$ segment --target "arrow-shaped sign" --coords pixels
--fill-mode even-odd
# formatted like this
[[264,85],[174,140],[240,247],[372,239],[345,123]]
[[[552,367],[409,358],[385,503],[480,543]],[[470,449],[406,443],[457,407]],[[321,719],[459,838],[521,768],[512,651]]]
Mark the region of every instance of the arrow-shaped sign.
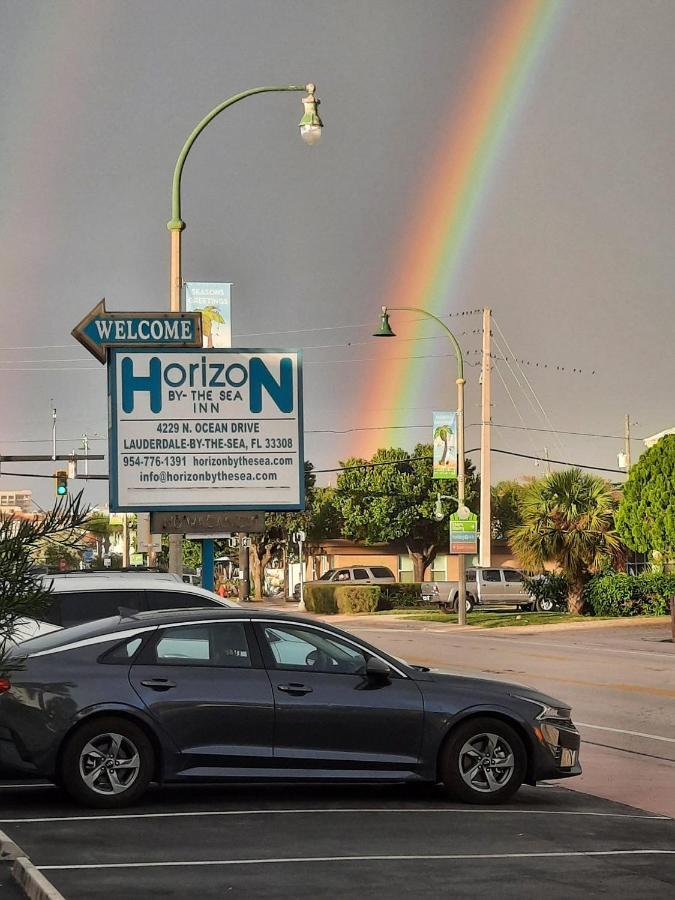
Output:
[[201,312],[106,312],[105,297],[81,320],[71,333],[84,347],[102,363],[106,362],[107,348],[122,347],[202,347],[202,325]]

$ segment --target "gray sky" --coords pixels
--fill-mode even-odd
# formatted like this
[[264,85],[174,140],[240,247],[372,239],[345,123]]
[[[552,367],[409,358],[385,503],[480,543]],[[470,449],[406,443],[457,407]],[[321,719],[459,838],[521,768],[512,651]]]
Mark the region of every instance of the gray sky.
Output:
[[[307,149],[297,137],[298,94],[257,96],[224,113],[202,134],[187,163],[183,180],[184,278],[233,282],[233,341],[243,346],[305,347],[306,455],[319,468],[332,467],[359,447],[358,432],[339,435],[310,432],[390,425],[397,397],[372,397],[366,421],[363,400],[374,377],[370,333],[378,317],[431,159],[459,108],[495,15],[513,0],[262,0],[94,2],[0,1],[0,259],[1,345],[0,448],[3,454],[49,452],[51,396],[58,408],[60,451],[76,448],[81,433],[106,434],[106,397],[104,372],[69,335],[73,326],[103,295],[111,309],[161,309],[167,306],[171,174],[188,131],[221,99],[254,85],[316,81],[326,128],[320,146]],[[459,287],[448,298],[447,313],[490,305],[515,355],[532,363],[524,369],[554,429],[620,435],[626,411],[636,420],[635,435],[648,435],[673,425],[673,285],[675,281],[673,148],[675,144],[675,3],[652,0],[566,2],[551,38],[532,72],[482,202]],[[584,463],[614,467],[621,440],[496,429],[493,446]],[[493,418],[497,424],[549,428],[539,406],[501,365],[508,392],[495,374]],[[444,357],[425,364],[428,377],[415,405],[395,415],[408,427],[429,423],[431,408],[446,408],[453,361]],[[30,487],[43,504],[54,496],[51,482],[1,477],[2,488]],[[542,472],[529,462],[495,457],[494,477]],[[477,368],[468,368],[467,423],[479,422]],[[403,447],[428,438],[425,427],[399,430]],[[441,340],[416,343],[415,353],[445,354]],[[479,335],[463,337],[469,361],[478,360]],[[23,464],[4,468],[49,473],[52,467]],[[100,484],[86,490],[90,502],[105,498]],[[390,342],[390,352],[401,356],[414,345]],[[466,447],[478,446],[478,428],[470,428]]]

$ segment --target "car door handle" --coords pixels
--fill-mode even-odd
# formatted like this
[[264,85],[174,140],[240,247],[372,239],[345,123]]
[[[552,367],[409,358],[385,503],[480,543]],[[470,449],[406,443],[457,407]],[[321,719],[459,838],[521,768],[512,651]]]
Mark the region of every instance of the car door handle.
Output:
[[175,683],[168,680],[169,679],[155,678],[157,679],[152,679],[141,681],[141,685],[158,691],[167,690],[177,687]]
[[288,684],[283,684],[277,685],[278,690],[295,695],[304,695],[312,692],[312,688],[299,683],[290,683]]

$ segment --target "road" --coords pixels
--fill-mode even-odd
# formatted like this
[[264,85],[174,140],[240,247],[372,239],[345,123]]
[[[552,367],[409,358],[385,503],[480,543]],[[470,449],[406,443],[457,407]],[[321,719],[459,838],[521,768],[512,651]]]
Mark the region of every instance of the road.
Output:
[[669,620],[648,624],[599,626],[485,629],[460,629],[446,624],[374,617],[331,617],[327,620],[410,662],[432,666],[443,671],[487,677],[533,686],[569,703],[583,738],[582,763],[585,775],[564,783],[568,786],[657,813],[675,816],[675,646],[670,640]]

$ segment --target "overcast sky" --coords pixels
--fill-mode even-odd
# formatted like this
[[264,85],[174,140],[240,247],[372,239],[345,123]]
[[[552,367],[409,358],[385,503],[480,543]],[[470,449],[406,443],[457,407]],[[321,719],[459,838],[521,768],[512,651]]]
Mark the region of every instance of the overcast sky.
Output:
[[[427,166],[460,103],[495,14],[512,0],[191,0],[0,1],[0,263],[1,335],[0,453],[48,453],[54,397],[61,452],[76,448],[86,431],[94,451],[103,452],[107,422],[104,371],[70,336],[71,329],[103,295],[110,309],[164,309],[167,304],[171,175],[182,143],[197,121],[223,98],[246,88],[271,83],[317,83],[326,131],[319,146],[307,149],[298,138],[299,95],[268,95],[247,100],[215,121],[195,144],[183,178],[184,276],[187,280],[233,282],[234,345],[306,347],[305,391],[306,455],[319,468],[331,468],[354,450],[356,431],[341,435],[311,433],[388,425],[396,398],[373,396],[368,421],[358,418],[372,373],[368,337],[390,280]],[[526,371],[538,398],[527,399],[506,367],[493,386],[493,420],[504,425],[571,431],[620,436],[627,411],[638,437],[675,425],[673,344],[675,265],[675,103],[675,4],[669,0],[575,0],[566,4],[530,82],[484,199],[461,289],[449,297],[447,313],[490,305],[515,354],[533,363]],[[593,465],[614,467],[621,440],[499,428],[494,431],[494,447]],[[429,389],[405,415],[402,446],[427,439],[431,408],[446,408],[452,359],[429,362]],[[52,501],[52,482],[2,476],[1,488],[31,487],[41,503]],[[494,477],[542,472],[528,461],[494,457]],[[477,368],[468,369],[467,423],[479,421]],[[51,472],[51,465],[4,465],[5,470]],[[481,338],[468,335],[465,349],[473,361]],[[100,483],[86,489],[92,503],[106,497]],[[478,446],[478,428],[470,428],[466,447]]]

